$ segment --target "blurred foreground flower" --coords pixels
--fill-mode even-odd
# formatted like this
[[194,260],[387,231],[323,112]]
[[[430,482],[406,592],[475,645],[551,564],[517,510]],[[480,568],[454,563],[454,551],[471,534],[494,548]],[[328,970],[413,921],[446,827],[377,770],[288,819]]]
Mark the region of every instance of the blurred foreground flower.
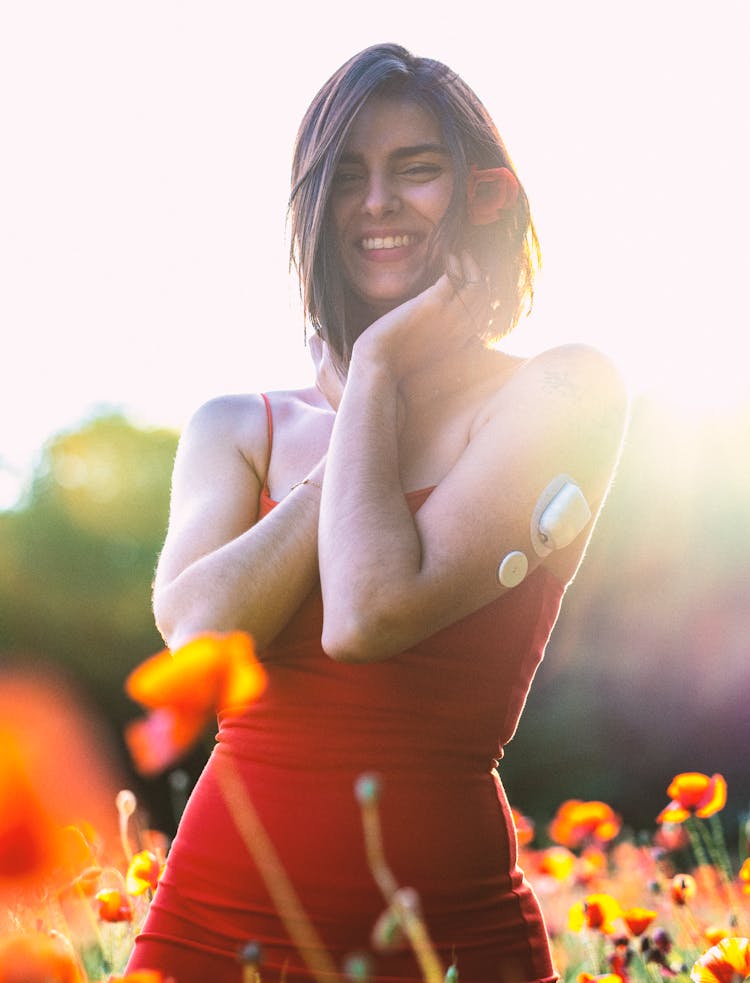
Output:
[[57,933],[47,934],[40,932],[33,932],[9,936],[0,941],[0,983],[85,983],[86,977],[72,948],[65,938]]
[[97,862],[81,829],[94,830],[107,842],[114,839],[114,819],[111,806],[115,785],[101,754],[102,736],[78,703],[73,692],[58,678],[39,674],[0,674],[0,899],[7,896],[11,903],[22,901],[27,892],[40,890],[46,887],[63,888]]
[[588,843],[605,843],[615,838],[621,829],[621,819],[606,803],[599,801],[568,800],[560,806],[549,828],[549,835],[557,843],[574,849]]
[[693,966],[690,975],[694,983],[740,983],[750,976],[750,941],[746,938],[733,937],[725,939],[708,950]]
[[126,877],[126,885],[129,895],[137,896],[144,893],[148,890],[155,890],[162,872],[162,868],[154,854],[147,850],[143,850],[136,854],[131,860],[128,867]]
[[707,818],[721,810],[726,803],[727,791],[726,781],[721,774],[715,774],[710,777],[704,774],[692,772],[677,774],[666,791],[671,800],[657,817],[657,823],[682,823],[694,815],[700,818]]
[[266,672],[255,658],[252,640],[243,631],[224,634],[206,634],[196,638],[173,653],[166,649],[149,658],[134,670],[125,682],[128,696],[152,712],[146,718],[134,721],[126,727],[125,736],[135,767],[144,775],[157,774],[173,764],[191,748],[216,712],[227,712],[245,707],[261,694],[266,684]]

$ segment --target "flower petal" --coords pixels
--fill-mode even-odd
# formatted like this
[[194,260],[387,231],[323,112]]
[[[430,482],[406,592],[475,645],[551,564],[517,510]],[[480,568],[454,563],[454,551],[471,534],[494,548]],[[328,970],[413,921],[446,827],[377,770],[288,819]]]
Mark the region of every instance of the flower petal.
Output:
[[127,724],[124,730],[124,737],[133,762],[138,772],[145,776],[149,776],[159,774],[180,760],[199,738],[206,724],[207,716],[203,713],[162,708],[153,711],[147,717],[135,720]]
[[690,974],[694,983],[729,983],[736,978],[743,979],[750,975],[750,943],[747,938],[734,937],[724,939],[716,945],[706,951],[695,963]]

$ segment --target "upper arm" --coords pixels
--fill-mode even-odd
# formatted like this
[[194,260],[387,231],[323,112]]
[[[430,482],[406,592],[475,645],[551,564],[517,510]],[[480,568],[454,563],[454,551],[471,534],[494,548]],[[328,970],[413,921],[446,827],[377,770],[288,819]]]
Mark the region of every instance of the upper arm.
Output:
[[[506,590],[497,580],[498,565],[512,549],[525,553],[531,571],[542,562],[564,583],[571,578],[577,568],[618,459],[627,413],[627,395],[617,371],[602,354],[579,345],[551,350],[523,365],[490,401],[464,453],[414,516],[421,549],[420,567],[409,590],[382,594],[384,654],[394,654],[495,599]],[[592,519],[569,546],[540,560],[533,547],[530,533],[533,508],[550,481],[564,473],[580,487],[591,509]]]
[[180,439],[173,472],[169,529],[159,561],[154,588],[154,600],[157,605],[160,589],[167,586],[189,565],[240,535],[256,521],[259,495],[263,480],[258,462],[264,460],[267,449],[266,418],[261,396],[227,396],[212,400],[202,406],[192,417]]

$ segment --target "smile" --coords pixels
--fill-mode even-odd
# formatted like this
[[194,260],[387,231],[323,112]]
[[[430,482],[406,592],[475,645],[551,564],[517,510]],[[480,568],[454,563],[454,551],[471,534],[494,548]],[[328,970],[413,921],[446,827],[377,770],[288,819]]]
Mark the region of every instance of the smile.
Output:
[[403,235],[369,238],[364,238],[361,242],[361,246],[365,251],[398,248],[411,245],[416,240],[415,237],[408,234]]

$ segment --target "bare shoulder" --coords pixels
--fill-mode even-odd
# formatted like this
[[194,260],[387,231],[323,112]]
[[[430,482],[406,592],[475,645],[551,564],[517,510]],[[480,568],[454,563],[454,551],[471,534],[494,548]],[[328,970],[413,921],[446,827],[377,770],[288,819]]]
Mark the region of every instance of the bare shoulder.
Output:
[[309,405],[315,398],[315,390],[302,389],[298,390],[280,390],[267,393],[230,394],[214,397],[200,406],[191,417],[183,435],[182,442],[190,446],[195,445],[202,447],[221,447],[226,451],[235,450],[258,475],[264,474],[269,450],[269,416],[267,405],[271,407],[272,419],[281,422],[301,405]]
[[558,423],[585,424],[584,430],[593,427],[622,432],[628,413],[629,397],[624,379],[613,360],[596,348],[581,344],[569,344],[549,349],[528,359],[517,360],[516,367],[509,379],[497,389],[487,407],[487,416],[510,412],[512,407],[542,418],[551,414]]
[[581,344],[570,344],[550,349],[528,360],[524,366],[524,372],[547,389],[568,396],[573,399],[600,394],[627,400],[626,387],[622,376],[613,360],[596,348]]

